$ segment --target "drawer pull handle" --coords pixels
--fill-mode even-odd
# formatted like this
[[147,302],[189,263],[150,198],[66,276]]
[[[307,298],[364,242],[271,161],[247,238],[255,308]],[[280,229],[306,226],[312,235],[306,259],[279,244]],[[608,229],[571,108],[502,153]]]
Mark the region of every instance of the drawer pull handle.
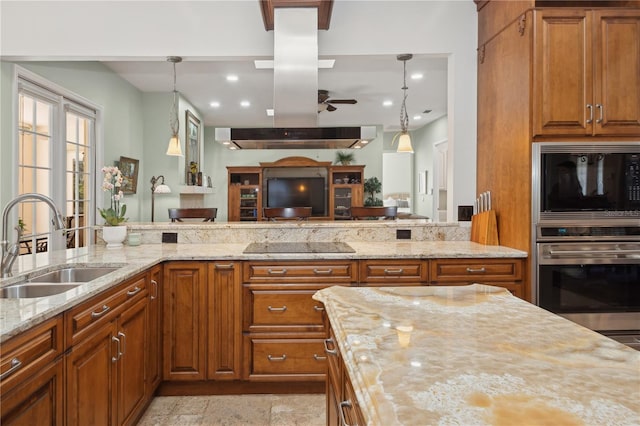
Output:
[[151,300],[153,300],[157,298],[158,294],[158,283],[157,281],[152,279],[151,282],[153,284],[154,292],[150,297]]
[[5,372],[0,375],[0,381],[3,380],[9,376],[17,370],[22,366],[22,362],[17,358],[13,358],[11,361],[11,367]]
[[276,270],[272,269],[268,269],[268,274],[273,275],[284,275],[287,273],[287,269],[283,268],[283,269]]
[[122,346],[122,350],[119,355],[119,357],[120,357],[125,354],[126,348],[126,335],[122,332],[118,332],[118,336],[121,337]]
[[352,406],[351,402],[350,400],[346,400],[339,403],[340,407],[339,414],[340,414],[341,424],[345,426],[358,426],[356,425],[349,425],[346,420],[346,418],[344,414],[344,409],[347,408],[351,408]]
[[316,361],[323,361],[327,359],[327,357],[316,355],[318,354],[314,354],[313,357]]
[[315,311],[320,312],[324,311],[325,309],[325,308],[320,306],[314,305],[313,308]]
[[269,305],[267,309],[271,312],[283,312],[287,310],[286,304],[280,308],[275,308]]
[[225,269],[225,270],[229,269],[233,269],[233,263],[225,264],[217,264],[217,263],[214,265],[215,269]]
[[586,106],[589,110],[589,117],[586,121],[586,124],[591,124],[593,121],[593,105],[589,104],[586,105]]
[[117,337],[113,336],[112,337],[112,343],[113,341],[117,342],[117,356],[112,356],[112,363],[116,363],[122,354],[120,350],[120,341]]
[[138,293],[143,289],[139,288],[141,287],[135,286],[133,290],[127,291],[127,296],[133,296]]
[[466,270],[469,273],[485,273],[486,271],[485,267],[482,267],[478,269],[474,269],[474,268],[467,267]]
[[270,361],[274,361],[281,362],[286,360],[286,354],[283,354],[283,355],[279,357],[275,357],[271,355],[267,355],[268,360]]
[[[323,341],[325,352],[326,354],[337,356],[338,354],[337,348],[335,347],[335,343],[333,339],[329,338],[330,339],[326,339]],[[334,349],[329,349],[329,344],[331,344],[332,345]]]
[[385,268],[384,271],[385,275],[401,275],[404,271],[404,269],[403,268],[395,269],[389,269]]
[[333,273],[333,269],[330,268],[325,270],[321,270],[314,268],[313,270],[314,274],[319,275],[330,275]]
[[92,312],[91,315],[92,318],[95,319],[100,317],[110,310],[110,307],[106,305],[103,305],[102,310],[103,311],[97,312]]

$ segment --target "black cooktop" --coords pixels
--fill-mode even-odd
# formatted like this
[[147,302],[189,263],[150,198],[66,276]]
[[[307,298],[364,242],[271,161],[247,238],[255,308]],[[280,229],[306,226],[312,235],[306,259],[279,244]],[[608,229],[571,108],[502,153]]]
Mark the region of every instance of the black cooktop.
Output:
[[269,243],[250,243],[245,249],[243,253],[248,254],[294,253],[353,253],[356,251],[350,246],[343,242],[273,242]]

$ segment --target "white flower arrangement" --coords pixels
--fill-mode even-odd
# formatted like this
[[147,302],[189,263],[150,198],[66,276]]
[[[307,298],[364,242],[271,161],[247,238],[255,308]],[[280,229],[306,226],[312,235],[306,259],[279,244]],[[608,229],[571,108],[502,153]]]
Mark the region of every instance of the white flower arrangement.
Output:
[[126,204],[120,204],[120,200],[124,198],[124,194],[120,189],[124,181],[124,177],[118,167],[112,166],[104,166],[101,170],[104,175],[102,186],[103,192],[110,192],[110,208],[98,209],[101,215],[105,220],[105,226],[117,226],[128,220],[125,216],[126,210]]

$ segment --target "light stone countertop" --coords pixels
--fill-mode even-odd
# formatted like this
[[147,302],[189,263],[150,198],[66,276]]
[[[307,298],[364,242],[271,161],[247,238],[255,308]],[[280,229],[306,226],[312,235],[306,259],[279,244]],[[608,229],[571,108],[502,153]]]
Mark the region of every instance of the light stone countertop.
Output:
[[318,291],[313,298],[324,303],[361,410],[369,425],[527,425],[531,424],[602,425],[640,425],[640,352],[515,297],[506,290],[496,287],[475,284],[461,287],[392,287],[372,288],[335,286]]
[[14,267],[14,278],[0,279],[0,287],[13,284],[28,276],[60,268],[64,265],[72,264],[98,266],[120,266],[118,270],[66,292],[53,296],[37,298],[5,299],[0,298],[0,342],[38,324],[163,261],[178,260],[267,260],[271,259],[286,260],[302,260],[388,258],[462,258],[469,257],[486,258],[490,257],[525,258],[527,253],[518,250],[497,246],[487,246],[466,241],[378,242],[346,242],[355,249],[355,253],[311,253],[263,254],[242,254],[248,243],[143,244],[136,247],[125,246],[121,249],[111,250],[100,244],[85,248],[55,251],[30,255],[20,256]]

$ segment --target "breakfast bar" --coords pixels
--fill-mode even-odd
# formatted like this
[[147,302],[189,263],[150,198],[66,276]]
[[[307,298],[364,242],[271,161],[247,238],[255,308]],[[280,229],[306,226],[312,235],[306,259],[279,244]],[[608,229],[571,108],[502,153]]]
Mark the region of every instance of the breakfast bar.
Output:
[[[615,424],[630,425],[640,423],[640,353],[517,298],[504,289],[478,284],[457,287],[401,287],[365,288],[332,287],[318,291],[313,298],[324,303],[331,329],[327,349],[330,362],[328,386],[328,423],[333,415],[373,425],[461,424],[468,425],[564,424],[577,425]],[[346,383],[340,384],[340,378],[332,378],[331,357],[339,356]],[[349,400],[349,389],[353,389],[354,400]],[[336,407],[330,407],[332,394]]]

